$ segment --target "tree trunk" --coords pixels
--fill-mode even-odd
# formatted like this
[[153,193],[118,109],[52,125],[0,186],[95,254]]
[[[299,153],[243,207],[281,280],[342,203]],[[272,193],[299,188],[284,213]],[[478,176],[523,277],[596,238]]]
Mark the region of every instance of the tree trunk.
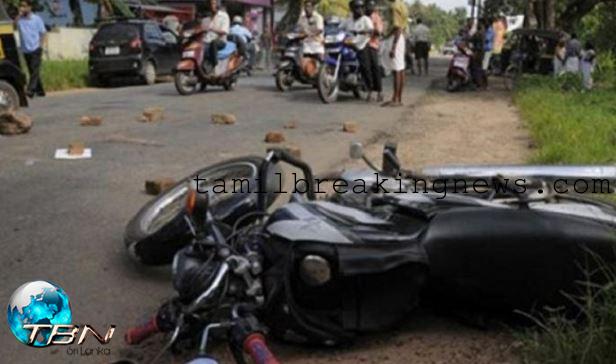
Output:
[[283,17],[275,27],[277,33],[283,32],[287,32],[293,28],[297,22],[300,16],[302,10],[303,2],[302,0],[287,0],[287,11]]
[[73,25],[78,27],[83,26],[83,17],[82,13],[80,0],[69,0],[69,6],[71,11],[73,15]]
[[547,29],[555,29],[556,25],[556,0],[545,0],[545,4],[544,8],[545,12],[545,25]]

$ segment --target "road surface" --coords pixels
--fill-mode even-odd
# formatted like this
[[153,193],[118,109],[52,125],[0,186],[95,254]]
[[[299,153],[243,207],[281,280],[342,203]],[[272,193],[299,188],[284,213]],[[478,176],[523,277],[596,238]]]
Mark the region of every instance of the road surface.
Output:
[[[111,355],[68,355],[66,347],[33,349],[17,342],[6,326],[0,333],[0,361],[6,363],[56,363],[81,362],[108,363],[124,354],[122,337],[127,327],[155,312],[159,304],[172,292],[168,268],[150,269],[139,267],[126,257],[122,239],[125,224],[150,197],[143,192],[144,180],[160,177],[180,178],[199,168],[224,159],[249,154],[263,155],[268,145],[262,140],[268,130],[282,130],[289,144],[300,146],[303,158],[318,171],[337,165],[346,158],[349,142],[357,140],[368,142],[386,138],[388,129],[402,118],[426,91],[434,77],[414,77],[408,80],[404,108],[383,108],[344,96],[337,104],[323,105],[312,87],[300,87],[286,94],[276,92],[272,76],[261,75],[241,79],[236,91],[228,92],[217,89],[188,97],[179,96],[171,83],[89,91],[63,92],[41,99],[35,99],[27,111],[34,119],[34,128],[26,136],[0,137],[0,241],[3,253],[0,257],[0,297],[7,303],[14,289],[28,281],[41,279],[52,281],[63,287],[70,297],[74,323],[89,324],[103,331],[109,323],[117,326],[116,333],[110,345]],[[54,151],[78,140],[93,150],[93,159],[74,161],[53,160]],[[165,107],[165,120],[153,123],[144,123],[137,121],[144,108],[154,106]],[[235,125],[213,125],[210,120],[211,113],[231,112],[238,118]],[[103,126],[95,127],[80,127],[79,120],[82,115],[98,115],[104,118]],[[361,127],[357,134],[343,133],[340,127],[344,121],[355,121]],[[432,74],[443,77],[445,64],[442,59]],[[283,130],[283,125],[291,120],[297,120],[297,130]],[[97,342],[91,337],[83,348],[97,348]],[[386,83],[386,94],[390,93],[391,83]]]

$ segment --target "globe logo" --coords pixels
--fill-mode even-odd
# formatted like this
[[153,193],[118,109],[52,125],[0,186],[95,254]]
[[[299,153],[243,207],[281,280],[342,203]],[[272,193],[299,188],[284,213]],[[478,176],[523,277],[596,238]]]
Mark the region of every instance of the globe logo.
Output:
[[[45,281],[33,281],[24,284],[15,290],[9,301],[7,312],[7,318],[10,329],[16,338],[24,344],[28,344],[29,338],[31,331],[22,327],[26,324],[36,324],[67,325],[71,324],[72,316],[68,297],[62,288],[52,283]],[[37,338],[32,345],[39,347],[46,346],[51,330],[41,330]]]

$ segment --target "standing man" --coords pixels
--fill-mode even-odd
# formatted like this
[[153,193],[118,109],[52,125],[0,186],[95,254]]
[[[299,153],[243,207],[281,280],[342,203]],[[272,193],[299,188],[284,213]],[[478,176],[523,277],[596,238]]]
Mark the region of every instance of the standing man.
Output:
[[390,28],[387,34],[389,47],[388,56],[389,67],[392,71],[394,80],[394,90],[391,101],[385,102],[380,106],[388,107],[386,106],[397,107],[402,106],[402,100],[401,100],[404,83],[405,69],[405,51],[406,43],[404,34],[407,28],[408,8],[403,0],[390,0],[390,9],[389,7],[390,19],[389,23]]
[[428,63],[429,53],[431,45],[430,44],[430,30],[423,22],[421,18],[417,18],[417,25],[413,29],[411,35],[415,45],[415,59],[417,60],[418,74],[420,77],[422,74],[422,61],[425,69],[425,74],[428,75],[429,68]]
[[[382,87],[382,73],[381,73],[379,57],[380,51],[380,38],[383,33],[384,25],[379,13],[376,9],[376,0],[369,0],[366,4],[366,15],[369,16],[373,24],[373,32],[370,40],[368,44],[368,55],[370,63],[373,86],[371,91],[377,93],[377,102],[383,102]],[[371,98],[371,92],[368,96],[368,102]]]
[[305,0],[304,11],[300,17],[298,23],[299,30],[305,37],[303,43],[303,52],[304,56],[313,56],[323,60],[325,51],[324,46],[324,39],[323,35],[324,31],[324,19],[319,13],[314,10],[314,0]]
[[21,49],[24,55],[27,65],[29,73],[29,82],[27,88],[27,95],[31,98],[35,96],[45,96],[40,74],[40,70],[42,59],[42,52],[46,38],[46,30],[42,19],[37,15],[32,12],[32,8],[29,0],[24,0],[20,2],[19,13],[15,20],[20,36],[21,44]]
[[[484,56],[482,68],[485,73],[489,70],[493,47],[494,39],[494,35],[493,22],[486,19],[484,24],[487,28],[485,32],[484,51]],[[497,70],[492,70],[495,71]]]
[[210,8],[212,13],[212,17],[207,27],[205,28],[207,32],[204,38],[207,59],[210,67],[212,67],[206,71],[211,72],[216,66],[218,62],[218,51],[224,48],[226,44],[227,36],[230,30],[230,20],[229,16],[224,9],[219,9],[219,4],[218,0],[210,0]]
[[367,100],[370,101],[371,96],[371,92],[374,87],[373,82],[372,67],[371,67],[368,47],[373,31],[373,24],[371,20],[365,13],[363,0],[352,0],[350,4],[352,13],[352,17],[345,22],[344,29],[353,36],[348,40],[357,54],[360,66],[360,71],[365,85],[368,92]]

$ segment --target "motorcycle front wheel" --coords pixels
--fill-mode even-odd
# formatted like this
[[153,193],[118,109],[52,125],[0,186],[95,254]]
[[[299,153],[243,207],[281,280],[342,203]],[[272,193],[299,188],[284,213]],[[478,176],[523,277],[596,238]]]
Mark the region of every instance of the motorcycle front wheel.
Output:
[[293,82],[291,75],[292,70],[286,69],[280,69],[276,72],[275,79],[277,89],[281,92],[284,92],[288,91],[291,86]]
[[334,74],[335,72],[335,67],[327,64],[323,64],[319,70],[318,81],[318,92],[319,96],[324,103],[328,104],[336,101],[338,96],[339,88],[338,81]]
[[179,71],[175,73],[174,80],[176,89],[179,94],[184,96],[191,95],[197,92],[200,88],[200,83],[194,81],[195,76],[193,71]]

